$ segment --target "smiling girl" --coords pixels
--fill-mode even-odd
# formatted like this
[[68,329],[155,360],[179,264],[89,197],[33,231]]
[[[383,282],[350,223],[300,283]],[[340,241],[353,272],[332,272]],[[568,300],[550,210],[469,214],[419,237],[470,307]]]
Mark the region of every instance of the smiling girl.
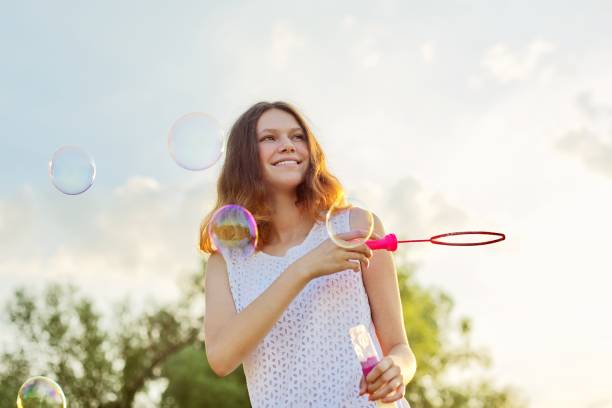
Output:
[[[343,190],[337,179],[328,171],[324,154],[307,123],[295,108],[284,102],[262,102],[254,105],[238,118],[229,135],[226,158],[218,181],[216,205],[202,222],[200,248],[209,254],[205,282],[206,303],[205,330],[206,353],[210,366],[217,375],[226,376],[243,363],[252,407],[371,407],[378,401],[407,405],[404,396],[406,386],[413,377],[416,369],[416,360],[406,336],[395,268],[391,254],[386,251],[373,252],[364,244],[349,249],[338,246],[329,239],[325,223],[325,215],[331,206],[343,198]],[[206,232],[213,212],[227,204],[238,204],[249,210],[257,222],[259,241],[254,255],[246,256],[234,251],[220,253],[214,250]],[[366,326],[383,357],[365,379],[351,344],[349,329],[360,324]],[[337,211],[330,221],[346,240],[361,237],[367,227],[363,211]],[[374,215],[374,238],[385,234],[381,221]]]

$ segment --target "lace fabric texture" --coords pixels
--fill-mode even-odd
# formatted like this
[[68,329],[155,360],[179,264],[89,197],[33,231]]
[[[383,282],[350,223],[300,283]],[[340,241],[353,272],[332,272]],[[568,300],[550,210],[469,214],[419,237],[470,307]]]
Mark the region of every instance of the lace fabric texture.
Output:
[[[349,329],[359,324],[369,327],[371,335],[380,355],[380,346],[373,327],[370,309],[361,274],[350,270],[340,272],[314,279],[297,295],[271,330],[255,349],[243,362],[252,408],[273,407],[376,407],[366,396],[359,397],[359,387],[362,371],[351,344]],[[289,265],[326,240],[328,236],[324,222],[317,222],[302,243],[289,249],[284,256],[274,256],[259,252],[247,258],[235,252],[225,253],[230,286],[237,313],[245,308],[270,286]],[[336,231],[350,231],[348,210],[337,214],[331,221],[336,224]]]

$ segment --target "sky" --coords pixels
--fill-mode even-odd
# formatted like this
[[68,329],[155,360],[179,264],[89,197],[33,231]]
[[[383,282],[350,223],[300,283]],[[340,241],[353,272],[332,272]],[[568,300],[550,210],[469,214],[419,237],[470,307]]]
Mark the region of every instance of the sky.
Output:
[[[187,172],[171,160],[166,148],[168,129],[183,114],[199,110],[215,116],[226,130],[249,105],[261,100],[284,100],[295,104],[308,117],[325,152],[332,172],[383,221],[386,230],[406,239],[420,239],[444,232],[481,229],[503,232],[507,238],[500,244],[465,249],[414,243],[397,251],[396,260],[415,263],[418,282],[445,290],[455,300],[456,314],[473,319],[474,343],[490,351],[496,383],[516,386],[534,407],[612,407],[610,296],[612,262],[609,258],[612,196],[612,4],[603,1],[567,2],[463,1],[444,2],[264,2],[151,1],[79,3],[22,1],[5,4],[0,19],[0,143],[0,302],[5,303],[17,286],[41,287],[50,281],[73,282],[104,306],[126,294],[143,301],[164,302],[178,296],[177,279],[201,268],[197,242],[199,221],[213,203],[220,163],[203,172]],[[98,171],[92,188],[79,196],[67,196],[54,189],[46,169],[52,154],[63,145],[79,145],[94,157]]]

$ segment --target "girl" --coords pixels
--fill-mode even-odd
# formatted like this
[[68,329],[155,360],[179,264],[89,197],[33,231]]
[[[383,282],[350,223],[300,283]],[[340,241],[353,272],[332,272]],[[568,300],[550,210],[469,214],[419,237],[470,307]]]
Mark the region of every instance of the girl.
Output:
[[[406,336],[395,268],[392,257],[387,251],[372,252],[365,244],[349,249],[339,247],[329,239],[324,218],[329,208],[344,196],[341,185],[328,171],[324,154],[304,118],[291,106],[283,102],[260,102],[248,109],[233,125],[228,139],[226,158],[218,182],[217,206],[206,216],[201,226],[200,250],[211,254],[207,264],[205,283],[206,304],[205,329],[206,354],[211,367],[218,376],[226,376],[243,363],[252,407],[374,407],[375,401],[408,405],[403,398],[406,386],[415,374],[416,361]],[[212,213],[225,204],[238,204],[249,210],[257,222],[259,238],[255,254],[247,257],[230,250],[221,255],[213,247],[207,232]],[[384,357],[365,378],[351,345],[348,329],[359,324],[367,326],[375,344]],[[365,211],[337,211],[331,220],[346,240],[363,236]],[[383,223],[374,215],[374,237],[384,236]]]

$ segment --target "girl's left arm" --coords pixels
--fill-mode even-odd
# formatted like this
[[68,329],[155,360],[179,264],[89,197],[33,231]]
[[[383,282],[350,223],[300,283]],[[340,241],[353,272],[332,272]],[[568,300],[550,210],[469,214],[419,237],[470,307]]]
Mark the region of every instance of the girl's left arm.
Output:
[[[391,253],[385,250],[376,250],[371,258],[369,267],[362,272],[364,285],[368,296],[371,310],[372,318],[384,357],[368,375],[361,385],[362,393],[368,392],[372,400],[383,399],[384,402],[391,402],[399,399],[404,396],[406,386],[413,378],[417,368],[416,358],[409,345],[405,329],[396,269]],[[373,214],[374,230],[371,239],[384,237],[385,233],[382,223],[377,216]],[[351,228],[354,220],[357,227],[364,226],[362,217],[357,216],[355,220],[351,219]]]

